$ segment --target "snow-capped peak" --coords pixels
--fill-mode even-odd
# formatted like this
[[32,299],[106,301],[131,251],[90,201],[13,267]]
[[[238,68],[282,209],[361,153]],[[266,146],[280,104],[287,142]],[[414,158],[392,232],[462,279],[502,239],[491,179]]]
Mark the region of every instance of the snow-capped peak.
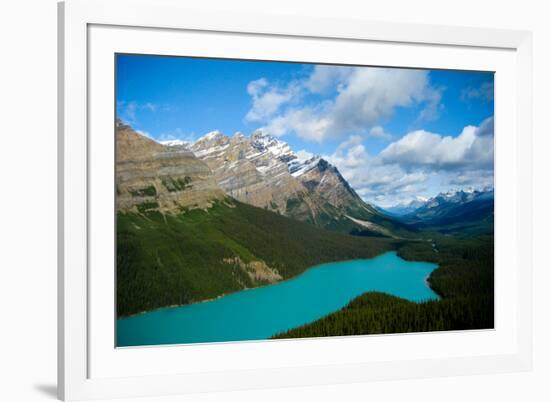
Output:
[[186,146],[190,144],[190,142],[188,141],[183,140],[179,139],[170,139],[172,140],[168,140],[160,141],[160,144],[167,146],[173,147],[180,146]]
[[478,189],[472,187],[468,187],[460,189],[452,189],[446,192],[438,194],[435,199],[439,198],[449,202],[460,202],[469,201],[480,196],[480,195],[493,193],[493,187],[488,186]]
[[210,141],[218,137],[223,136],[223,132],[222,134],[219,130],[215,130],[210,132],[209,132],[198,139],[194,142],[209,141]]
[[493,188],[489,186],[481,189],[476,189],[472,187],[461,189],[453,189],[442,192],[430,198],[422,196],[417,196],[413,199],[408,201],[403,201],[389,207],[385,207],[385,210],[400,215],[410,213],[420,208],[427,209],[433,209],[446,204],[462,204],[479,199],[489,199],[493,197]]
[[205,157],[211,157],[226,149],[229,145],[230,139],[219,131],[215,130],[204,135],[194,142],[189,147],[194,153],[198,158]]
[[257,129],[251,136],[251,142],[253,147],[260,151],[268,151],[276,157],[285,157],[288,159],[294,159],[296,156],[287,143],[276,138]]
[[267,133],[260,129],[256,129],[251,135],[251,138],[254,139],[258,140],[265,139],[270,140],[274,138],[273,136]]
[[[295,177],[300,176],[314,168],[323,160],[320,156],[311,154],[305,151],[294,152],[290,147],[288,143],[260,130],[253,132],[249,137],[240,132],[236,132],[232,137],[227,137],[217,130],[209,133],[203,136],[189,146],[196,156],[203,158],[207,158],[216,157],[220,152],[224,152],[228,147],[238,147],[245,146],[240,150],[240,154],[246,159],[255,163],[259,172],[263,174],[279,166],[281,162],[285,163],[289,173]],[[246,149],[246,143],[251,147]]]
[[476,189],[471,187],[460,189],[452,189],[441,193],[427,200],[425,204],[427,208],[434,208],[446,203],[455,204],[463,204],[478,199],[485,198],[485,199],[494,197],[494,190],[491,186],[480,189]]

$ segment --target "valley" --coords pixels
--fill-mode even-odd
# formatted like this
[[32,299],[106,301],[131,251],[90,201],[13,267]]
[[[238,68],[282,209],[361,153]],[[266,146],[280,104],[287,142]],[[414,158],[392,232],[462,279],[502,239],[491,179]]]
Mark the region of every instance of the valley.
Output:
[[[186,306],[251,289],[283,284],[321,264],[370,259],[394,251],[401,259],[438,265],[429,272],[428,286],[442,299],[419,303],[395,297],[406,293],[379,294],[385,287],[364,288],[365,294],[355,293],[335,310],[329,310],[307,322],[298,322],[299,328],[285,328],[264,337],[305,337],[349,334],[353,327],[356,334],[483,328],[492,328],[493,263],[492,258],[493,194],[463,193],[441,195],[409,209],[403,214],[390,214],[362,200],[336,168],[321,157],[300,158],[285,142],[258,131],[249,136],[239,133],[229,137],[219,132],[212,132],[191,143],[172,142],[163,144],[146,137],[117,120],[116,206],[117,254],[117,316],[121,323],[140,314],[172,306]],[[329,285],[326,291],[335,292]]]
[[405,261],[394,252],[388,252],[373,258],[343,261],[313,266],[294,278],[278,283],[234,293],[201,303],[161,309],[119,320],[116,343],[120,346],[129,346],[153,344],[177,344],[202,342],[241,341],[256,339],[266,339],[274,334],[304,325],[336,311],[345,306],[349,300],[367,291],[376,290],[394,294],[413,302],[438,299],[437,295],[424,283],[424,279],[435,268],[436,264]]
[[[155,211],[137,212],[117,212],[117,316],[122,317],[167,306],[193,303],[241,290],[264,285],[293,277],[312,266],[327,262],[373,257],[395,247],[392,239],[373,237],[355,237],[323,229],[227,198],[216,203],[209,210],[195,209],[176,215],[167,215]],[[271,273],[269,280],[262,275],[260,269]]]
[[432,233],[439,250],[435,253],[429,242],[409,242],[398,245],[398,255],[408,261],[430,261],[437,264],[438,268],[431,272],[428,280],[430,288],[442,298],[438,300],[426,300],[416,304],[402,297],[396,297],[396,293],[366,292],[351,301],[340,310],[313,322],[272,336],[276,339],[287,338],[300,338],[362,334],[402,333],[415,332],[484,329],[494,328],[494,242],[492,236],[470,237],[459,239]]

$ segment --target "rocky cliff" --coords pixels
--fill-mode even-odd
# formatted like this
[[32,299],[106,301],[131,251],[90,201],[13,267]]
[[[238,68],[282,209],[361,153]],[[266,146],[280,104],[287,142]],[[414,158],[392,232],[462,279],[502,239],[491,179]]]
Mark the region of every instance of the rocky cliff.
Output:
[[124,211],[142,212],[152,210],[157,210],[161,212],[177,213],[187,208],[208,208],[214,201],[225,197],[223,190],[218,186],[208,165],[199,159],[190,151],[182,147],[173,147],[162,145],[136,132],[129,126],[117,120],[116,127],[116,198],[117,210]]
[[117,153],[116,172],[117,210],[139,212],[155,210],[165,213],[178,213],[187,209],[208,208],[217,200],[229,196],[242,202],[322,227],[345,232],[361,228],[356,219],[378,221],[381,214],[359,197],[335,167],[319,156],[303,160],[283,141],[258,131],[249,136],[239,133],[230,137],[216,131],[207,134],[192,143],[171,142],[162,144],[138,133],[130,127],[118,121],[116,125],[116,139]]
[[300,159],[287,143],[258,131],[248,137],[238,132],[232,137],[227,136],[215,130],[189,145],[189,149],[210,167],[219,186],[228,194],[240,201],[325,227],[333,225],[337,221],[344,222],[348,227],[356,224],[345,215],[354,215],[359,218],[365,218],[372,214],[378,214],[375,209],[360,198],[341,175],[336,168],[320,157],[315,157],[305,160]]
[[265,208],[285,214],[287,209],[287,200],[305,194],[305,189],[288,171],[287,164],[284,160],[283,153],[290,150],[281,150],[281,157],[277,157],[270,149],[253,137],[247,137],[239,133],[230,138],[218,132],[213,132],[204,136],[190,146],[195,155],[206,163],[212,171],[220,187],[229,195],[240,201],[259,207]]

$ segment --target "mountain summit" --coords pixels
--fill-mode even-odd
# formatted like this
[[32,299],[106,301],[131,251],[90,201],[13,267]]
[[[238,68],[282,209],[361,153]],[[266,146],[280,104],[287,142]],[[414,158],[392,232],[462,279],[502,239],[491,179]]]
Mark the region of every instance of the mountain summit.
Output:
[[131,212],[159,211],[163,213],[176,214],[189,209],[208,209],[217,201],[230,197],[243,203],[324,228],[345,233],[355,233],[363,235],[391,235],[404,226],[379,212],[371,205],[362,200],[339,172],[337,168],[321,157],[300,158],[287,143],[260,131],[254,132],[250,137],[238,132],[230,137],[218,131],[213,131],[190,143],[175,141],[159,143],[137,132],[120,120],[116,124],[117,148],[116,174],[117,210]]
[[238,132],[230,138],[217,130],[203,136],[188,147],[195,155],[209,166],[218,184],[227,194],[240,201],[287,216],[324,227],[348,232],[354,228],[361,228],[361,224],[351,218],[368,220],[372,217],[380,215],[375,208],[361,199],[342,176],[337,168],[319,156],[306,159],[300,159],[287,143],[260,131],[254,132],[250,137]]
[[[137,132],[118,120],[116,125],[117,281],[117,314],[119,318],[160,307],[193,303],[241,290],[273,283],[296,276],[309,267],[322,263],[348,259],[369,258],[389,249],[392,243],[386,239],[356,236],[320,229],[332,220],[358,225],[328,201],[336,202],[338,192],[321,197],[322,183],[308,187],[289,172],[288,163],[296,157],[285,144],[258,134],[250,137],[238,133],[230,138],[218,132],[209,133],[191,145],[193,152],[181,141],[163,145]],[[336,169],[320,161],[309,161],[307,170],[309,181],[340,180]],[[315,226],[287,216],[307,218],[315,215]],[[344,226],[336,228],[343,233]]]

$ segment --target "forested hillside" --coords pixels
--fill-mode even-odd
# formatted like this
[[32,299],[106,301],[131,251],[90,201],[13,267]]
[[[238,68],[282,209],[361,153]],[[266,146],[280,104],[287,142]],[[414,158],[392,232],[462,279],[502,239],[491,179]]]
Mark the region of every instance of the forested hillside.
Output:
[[165,215],[155,211],[136,213],[118,212],[117,217],[117,309],[119,317],[166,306],[184,304],[200,301],[243,289],[267,284],[290,278],[299,274],[309,267],[322,263],[350,259],[369,258],[394,248],[392,239],[357,237],[321,229],[312,225],[294,220],[269,211],[226,198],[207,210],[193,209],[178,215]]
[[440,236],[432,242],[405,242],[399,245],[399,255],[406,259],[437,262],[439,266],[429,277],[431,288],[441,296],[442,300],[415,303],[382,293],[368,292],[355,299],[341,310],[312,323],[275,336],[275,338],[290,338],[371,334],[494,328],[494,260],[492,236],[472,239],[455,239],[450,237]]

